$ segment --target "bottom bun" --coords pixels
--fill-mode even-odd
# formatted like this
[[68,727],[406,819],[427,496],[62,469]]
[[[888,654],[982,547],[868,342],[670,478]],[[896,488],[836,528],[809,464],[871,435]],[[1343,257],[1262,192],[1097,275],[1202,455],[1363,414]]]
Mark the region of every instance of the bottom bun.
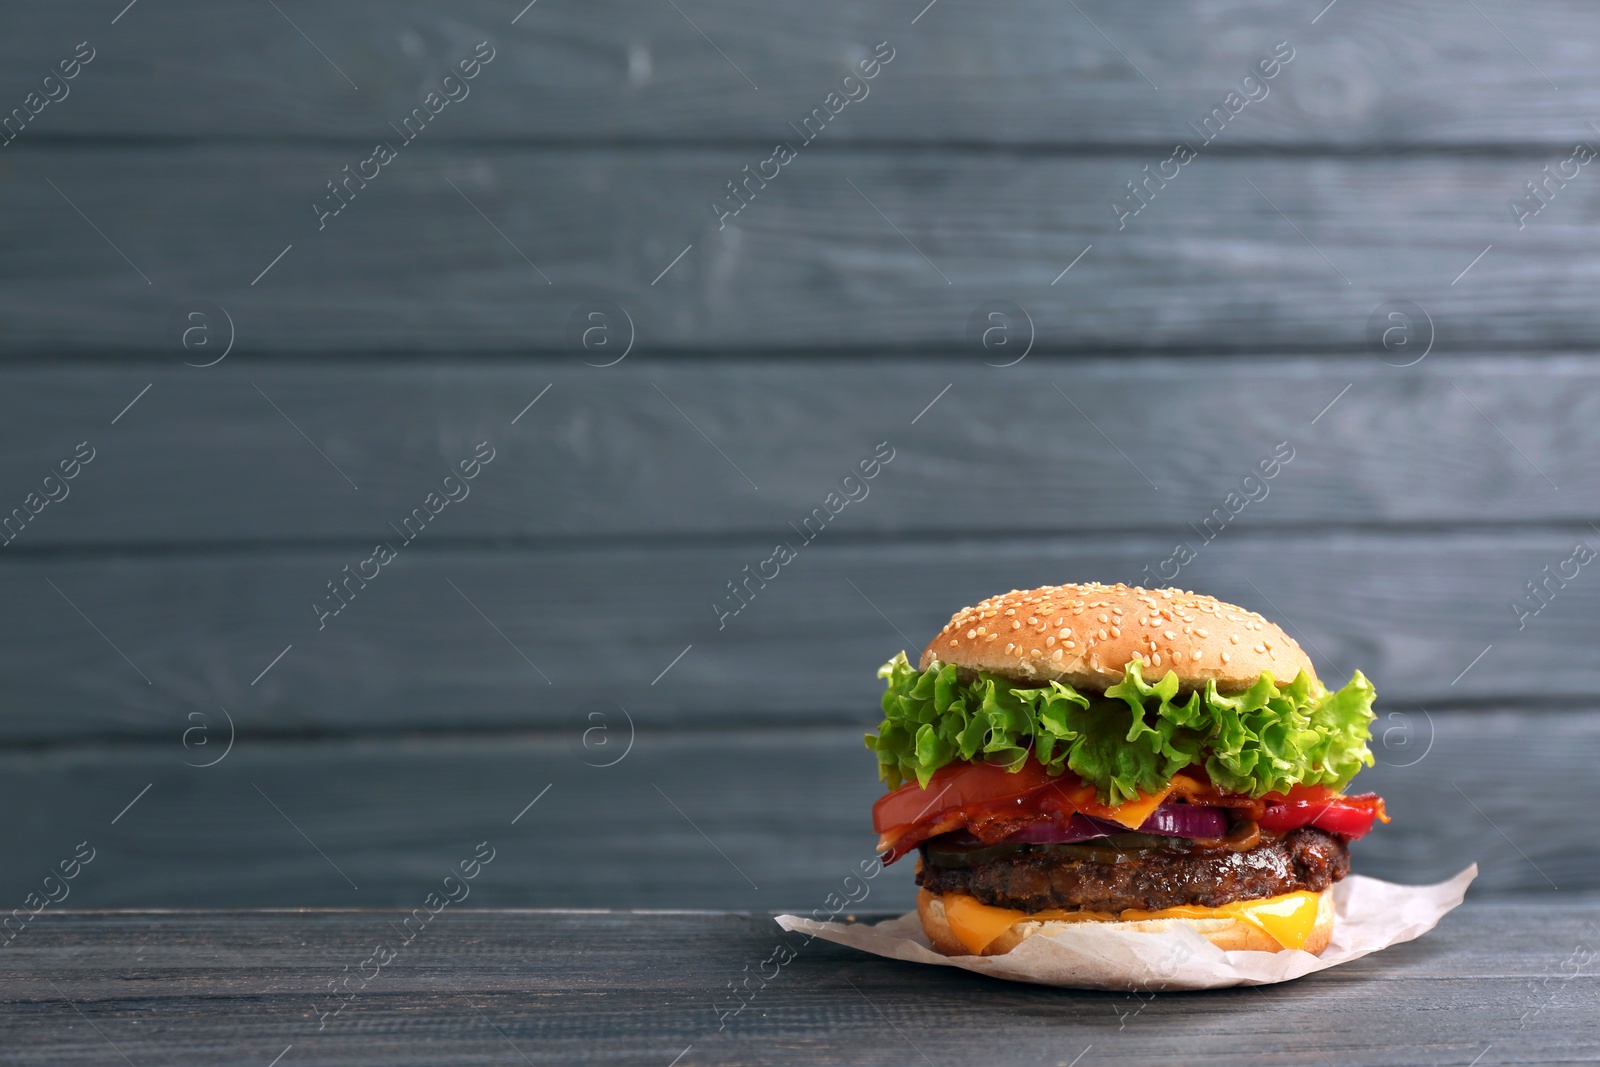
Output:
[[[1243,920],[1230,917],[1210,918],[1162,918],[1127,921],[1083,920],[1075,921],[1020,919],[984,948],[981,955],[989,956],[1007,953],[1029,937],[1040,935],[1050,936],[1086,922],[1138,932],[1160,932],[1184,925],[1224,951],[1242,950],[1276,952],[1285,950],[1279,942],[1257,926]],[[926,935],[936,951],[948,956],[974,955],[957,937],[948,924],[943,899],[925,889],[919,889],[916,906]],[[1330,942],[1334,923],[1334,909],[1331,890],[1320,892],[1316,920],[1302,950],[1319,956]]]

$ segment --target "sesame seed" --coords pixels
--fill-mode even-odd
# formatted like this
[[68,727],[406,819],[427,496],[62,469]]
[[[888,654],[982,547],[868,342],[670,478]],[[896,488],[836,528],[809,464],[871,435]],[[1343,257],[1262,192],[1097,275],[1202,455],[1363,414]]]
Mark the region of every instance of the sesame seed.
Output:
[[1237,634],[1230,634],[1229,639],[1230,643],[1234,644],[1238,644],[1241,640]]
[[1053,652],[1051,658],[1053,662],[1060,662],[1063,658],[1064,654],[1062,650],[1058,649]]
[[1015,646],[1013,642],[1008,642],[1004,650],[1005,654],[1010,654]]
[[1153,653],[1151,658],[1153,666],[1159,667],[1161,664],[1161,656],[1157,653]]
[[1121,628],[1114,626],[1111,629],[1111,634],[1116,637],[1121,637]]
[[992,633],[986,637],[986,643],[995,641],[999,635]]
[[969,629],[966,634],[966,637],[969,639],[973,638],[977,636],[977,632],[975,630]]
[[1202,654],[1200,650],[1196,650],[1192,652],[1192,659],[1197,662],[1201,660]]
[[1230,662],[1231,658],[1230,653],[1225,652],[1221,654],[1222,663],[1226,663]]
[[1012,626],[1014,630],[1021,628],[1021,622],[1017,620],[1012,621]]
[[1259,654],[1263,654],[1267,651],[1264,646],[1260,644],[1253,646],[1254,651]]
[[1176,639],[1177,635],[1174,631],[1168,630],[1164,632],[1163,636],[1170,640]]
[[1209,631],[1202,628],[1195,628],[1194,632],[1199,636],[1204,637],[1209,637]]
[[1055,645],[1057,638],[1052,635],[1046,639],[1046,646],[1051,647]]
[[1098,616],[1098,620],[1102,623],[1106,623],[1110,622],[1108,614],[1103,613]]

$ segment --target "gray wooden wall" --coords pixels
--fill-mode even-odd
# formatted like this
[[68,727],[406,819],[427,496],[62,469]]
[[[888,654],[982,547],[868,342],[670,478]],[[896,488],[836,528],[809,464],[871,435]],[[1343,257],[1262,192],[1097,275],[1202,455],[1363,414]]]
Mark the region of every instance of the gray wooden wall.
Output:
[[[1258,609],[1286,624],[1333,683],[1361,667],[1381,692],[1377,767],[1359,781],[1387,795],[1395,821],[1357,846],[1357,869],[1416,882],[1481,862],[1480,892],[1600,888],[1600,831],[1585,809],[1600,746],[1599,579],[1573,549],[1600,545],[1599,179],[1574,145],[1600,145],[1600,11],[1586,3],[1242,2],[578,3],[574,0],[214,5],[191,0],[8,5],[0,34],[0,115],[17,106],[0,165],[0,516],[21,507],[0,550],[0,904],[12,908],[83,839],[98,850],[71,899],[84,905],[413,905],[472,844],[488,838],[502,857],[473,900],[510,905],[813,908],[872,847],[867,808],[880,789],[859,735],[876,722],[879,662],[924,643],[953,610],[993,592],[1047,582],[1168,579]],[[734,215],[711,207],[783,140],[796,152]],[[729,592],[786,540],[800,548],[775,578]],[[801,522],[846,489],[857,497],[802,544]],[[455,94],[408,143],[399,123],[445,90]],[[908,870],[879,882],[884,908],[910,901]],[[468,83],[443,80],[476,53],[491,58]],[[893,455],[869,482],[843,481],[874,455]],[[1285,448],[1293,455],[1267,482],[1245,478]],[[795,129],[819,107],[829,120],[808,144]]]

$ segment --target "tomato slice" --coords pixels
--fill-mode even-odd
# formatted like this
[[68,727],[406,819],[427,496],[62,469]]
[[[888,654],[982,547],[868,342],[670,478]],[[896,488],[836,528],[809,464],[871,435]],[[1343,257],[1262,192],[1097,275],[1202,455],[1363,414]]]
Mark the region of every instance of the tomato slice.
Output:
[[1062,779],[1050,777],[1036,760],[1028,759],[1014,772],[1003,765],[984,763],[952,763],[936,771],[925,789],[912,781],[879,799],[873,806],[873,828],[880,833],[899,827],[936,821],[945,813],[972,805],[1023,797]]
[[1330,793],[1325,787],[1297,787],[1282,801],[1270,801],[1256,821],[1263,830],[1280,833],[1310,825],[1355,841],[1368,833],[1376,820],[1389,821],[1382,800],[1374,794],[1344,796]]

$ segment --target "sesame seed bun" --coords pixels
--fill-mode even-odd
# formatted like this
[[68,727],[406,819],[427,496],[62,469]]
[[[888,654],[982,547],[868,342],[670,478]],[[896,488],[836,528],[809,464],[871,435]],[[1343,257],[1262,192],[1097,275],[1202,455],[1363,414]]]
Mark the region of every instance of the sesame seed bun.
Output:
[[[1030,919],[1025,917],[1014,924],[983,949],[981,955],[992,956],[1009,952],[1027,938],[1038,935],[1052,936],[1088,922],[1135,932],[1163,932],[1178,926],[1186,926],[1224,951],[1283,951],[1283,946],[1261,929],[1243,920],[1228,917],[1206,918],[1167,918],[1130,921],[1081,920],[1076,922]],[[956,936],[947,921],[942,897],[922,888],[918,893],[917,907],[924,931],[934,949],[946,956],[974,955]],[[1324,890],[1319,895],[1317,918],[1302,950],[1319,956],[1330,943],[1334,924],[1334,907],[1331,890]]]
[[1147,680],[1153,681],[1175,670],[1183,689],[1199,688],[1212,680],[1222,692],[1246,689],[1266,670],[1279,682],[1290,681],[1303,669],[1315,680],[1316,670],[1302,649],[1279,626],[1246,609],[1192,592],[1091,583],[1041,587],[992,597],[957,613],[921,654],[920,669],[927,669],[934,660],[1019,681],[1057,680],[1081,689],[1102,690],[1121,682],[1127,663],[1142,659]]

